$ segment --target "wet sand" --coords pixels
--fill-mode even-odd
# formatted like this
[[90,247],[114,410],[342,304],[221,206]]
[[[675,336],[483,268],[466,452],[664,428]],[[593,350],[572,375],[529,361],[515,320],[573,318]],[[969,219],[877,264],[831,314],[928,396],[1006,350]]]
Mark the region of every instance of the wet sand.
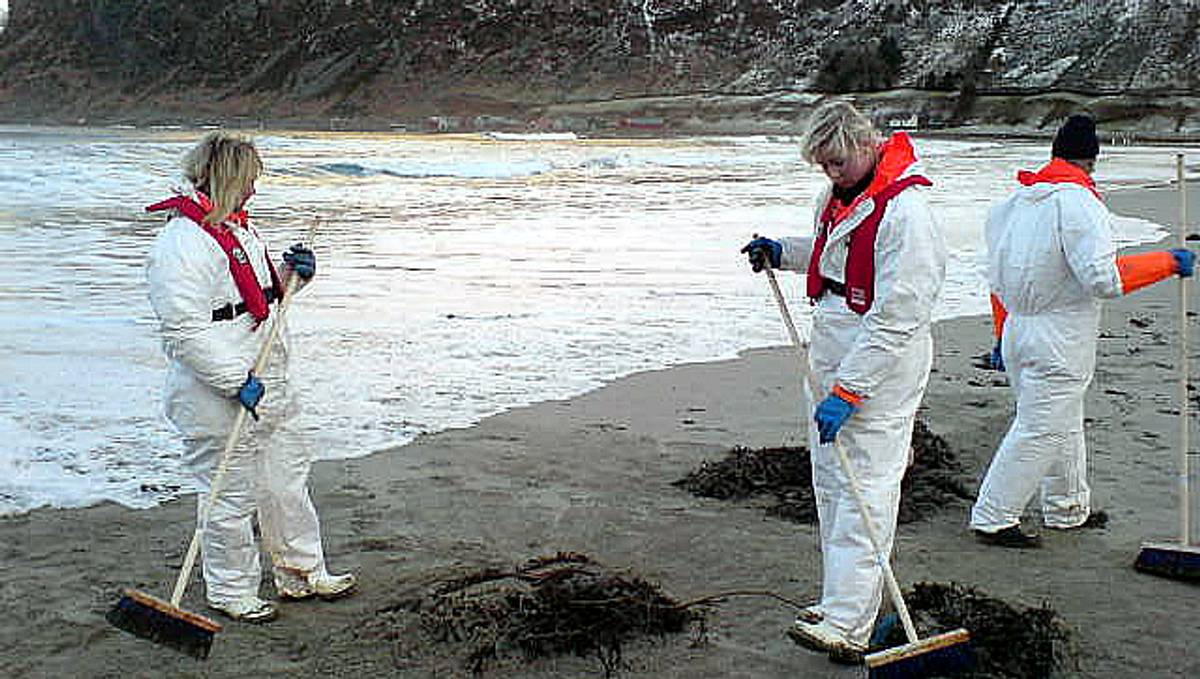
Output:
[[[265,627],[229,623],[203,663],[118,632],[102,616],[126,585],[166,596],[191,535],[193,498],[138,512],[110,504],[79,510],[40,510],[0,522],[0,677],[458,676],[466,673],[451,649],[385,640],[379,630],[418,588],[450,567],[510,566],[540,555],[573,550],[658,583],[674,598],[688,600],[730,590],[766,590],[804,602],[816,597],[820,582],[817,528],[766,517],[756,505],[697,498],[670,484],[707,459],[718,459],[734,446],[803,446],[805,435],[791,353],[780,348],[751,351],[735,360],[687,365],[629,376],[581,397],[521,408],[364,458],[318,463],[311,480],[332,568],[359,572],[362,593],[345,601],[284,603],[279,621]],[[894,564],[903,585],[922,580],[963,583],[1018,606],[1049,605],[1060,613],[1077,637],[1080,670],[1073,677],[1164,677],[1200,675],[1200,644],[1196,643],[1195,586],[1141,575],[1130,568],[1142,539],[1175,535],[1177,514],[1174,489],[1176,285],[1169,282],[1106,305],[1097,374],[1086,404],[1094,504],[1111,514],[1108,529],[1047,535],[1045,549],[1025,553],[976,544],[967,530],[965,506],[899,528]],[[839,667],[795,645],[782,634],[795,611],[772,599],[748,597],[727,600],[708,621],[708,644],[692,648],[687,634],[625,647],[626,677],[856,677],[864,670]],[[989,319],[975,316],[937,324],[935,369],[921,415],[952,447],[976,482],[1009,422],[1013,405],[1003,378],[974,367],[975,357],[991,348]],[[1115,211],[1172,224],[1178,200],[1171,190],[1141,190],[1110,195]],[[563,657],[496,666],[492,676],[604,676],[597,660]],[[203,612],[202,585],[192,582],[184,606]]]

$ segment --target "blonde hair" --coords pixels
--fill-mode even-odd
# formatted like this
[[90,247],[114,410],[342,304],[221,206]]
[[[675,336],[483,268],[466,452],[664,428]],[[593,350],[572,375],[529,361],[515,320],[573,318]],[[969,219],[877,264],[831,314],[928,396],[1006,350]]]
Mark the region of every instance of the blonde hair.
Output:
[[801,143],[801,152],[804,159],[811,163],[818,163],[822,157],[835,156],[847,157],[874,149],[883,139],[870,120],[848,102],[838,100],[825,103],[818,107],[810,116],[806,132]]
[[215,207],[205,219],[211,223],[218,224],[240,208],[254,182],[262,174],[263,166],[260,155],[252,142],[242,137],[228,133],[218,131],[207,134],[183,159],[184,174],[194,187],[208,196]]

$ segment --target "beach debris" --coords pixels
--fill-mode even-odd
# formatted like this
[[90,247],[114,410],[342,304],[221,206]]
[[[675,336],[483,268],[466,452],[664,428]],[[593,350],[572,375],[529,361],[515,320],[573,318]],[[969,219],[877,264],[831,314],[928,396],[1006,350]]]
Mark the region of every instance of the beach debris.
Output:
[[972,366],[978,369],[991,371],[995,370],[992,364],[992,355],[991,350],[974,356],[972,360]]
[[[969,630],[976,664],[969,676],[979,679],[1037,679],[1078,670],[1078,649],[1073,634],[1058,614],[1045,603],[1037,607],[1014,606],[969,587],[955,583],[917,582],[905,595],[914,623],[922,635],[961,627]],[[871,652],[906,643],[907,639],[897,617],[893,614],[882,618],[871,641]]]
[[625,666],[623,652],[627,643],[640,638],[658,638],[688,630],[705,615],[702,609],[682,605],[649,582],[631,574],[608,569],[582,553],[564,552],[532,559],[517,568],[492,567],[467,571],[458,569],[427,581],[419,591],[380,611],[381,615],[400,612],[408,615],[394,618],[401,626],[376,625],[376,636],[411,644],[415,634],[427,642],[461,647],[455,653],[465,670],[478,675],[498,664],[566,654],[597,658],[606,676],[611,676]]
[[[673,484],[695,495],[724,500],[747,500],[769,495],[772,501],[766,508],[767,515],[799,523],[816,523],[817,517],[812,487],[810,452],[807,447],[782,447],[754,449],[738,446],[729,451],[724,458],[714,462],[707,461]],[[968,476],[948,444],[919,420],[915,424],[912,439],[913,463],[904,478],[898,519],[902,524],[918,521],[950,506],[959,506],[974,499],[968,488]]]
[[1074,528],[1084,530],[1096,529],[1100,530],[1107,529],[1110,519],[1110,517],[1106,510],[1091,510],[1084,523]]

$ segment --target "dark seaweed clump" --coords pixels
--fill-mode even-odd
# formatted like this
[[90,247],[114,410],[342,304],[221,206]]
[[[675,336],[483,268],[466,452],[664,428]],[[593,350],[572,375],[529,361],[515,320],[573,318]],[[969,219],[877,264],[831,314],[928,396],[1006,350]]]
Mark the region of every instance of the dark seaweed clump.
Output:
[[[783,447],[752,449],[738,446],[717,462],[707,462],[672,484],[699,496],[728,500],[741,500],[770,495],[774,501],[765,508],[768,515],[800,523],[816,523],[817,517],[812,488],[810,451],[805,447]],[[900,523],[914,522],[950,506],[960,505],[974,498],[967,488],[967,476],[948,444],[919,420],[915,424],[912,439],[913,463],[904,477],[898,519]]]
[[477,674],[486,670],[493,662],[515,657],[528,661],[557,654],[572,654],[582,657],[596,656],[608,676],[622,667],[623,645],[638,637],[659,637],[687,630],[702,613],[687,609],[645,580],[611,572],[580,553],[560,553],[553,556],[534,559],[513,570],[485,569],[436,583],[424,598],[411,606],[420,612],[420,627],[432,641],[465,644],[465,664],[468,670]]
[[[922,582],[915,584],[905,597],[921,637],[962,627],[968,630],[976,662],[974,669],[968,676],[978,679],[1042,679],[1055,673],[1079,670],[1072,634],[1056,612],[1045,604],[1036,608],[1016,607],[963,585]],[[891,615],[880,627],[872,651],[908,643],[903,630]]]
[[968,487],[970,479],[956,455],[945,440],[931,431],[923,421],[916,420],[912,436],[913,462],[902,482],[902,498],[899,510],[899,523],[909,523],[931,515],[947,506],[973,502],[975,497]]

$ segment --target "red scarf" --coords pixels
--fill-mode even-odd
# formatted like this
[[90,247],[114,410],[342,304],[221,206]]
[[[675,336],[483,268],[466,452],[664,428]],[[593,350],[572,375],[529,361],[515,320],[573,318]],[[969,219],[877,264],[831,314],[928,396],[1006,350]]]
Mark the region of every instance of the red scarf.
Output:
[[906,170],[917,161],[916,154],[909,135],[904,132],[897,132],[878,147],[879,159],[874,170],[875,176],[865,190],[848,204],[843,204],[835,198],[831,198],[825,209],[833,224],[837,224],[849,216],[861,202],[878,194],[885,188],[895,183]]
[[1023,186],[1030,186],[1040,183],[1072,183],[1080,185],[1090,190],[1098,199],[1102,199],[1091,176],[1081,168],[1061,158],[1053,158],[1049,163],[1036,172],[1032,172],[1023,170],[1018,172],[1017,179]]
[[[216,241],[227,256],[230,272],[239,291],[246,309],[256,321],[255,327],[269,316],[270,309],[266,294],[259,284],[252,265],[232,230],[222,225],[215,225],[204,220],[214,210],[211,202],[204,194],[197,192],[198,202],[185,195],[178,195],[145,208],[147,212],[175,210],[198,225]],[[264,249],[275,299],[282,299],[283,290],[279,276],[264,245]],[[243,210],[231,214],[227,219],[249,230],[248,214]]]

